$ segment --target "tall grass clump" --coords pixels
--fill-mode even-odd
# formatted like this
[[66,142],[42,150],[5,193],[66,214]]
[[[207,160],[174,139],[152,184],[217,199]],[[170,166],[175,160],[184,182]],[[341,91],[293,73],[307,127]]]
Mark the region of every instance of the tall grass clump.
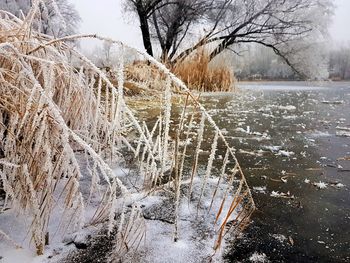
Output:
[[180,61],[173,66],[173,71],[189,88],[193,90],[197,90],[203,92],[210,92],[221,91],[225,92],[233,90],[235,81],[233,71],[224,63],[215,63],[217,64],[210,63],[209,54],[205,49],[200,49],[192,55],[182,61]]
[[[122,65],[119,71],[117,87],[113,86],[100,70],[80,54],[74,51],[63,41],[57,41],[31,30],[31,24],[36,17],[39,2],[35,1],[30,13],[23,21],[6,12],[1,11],[0,30],[0,136],[1,140],[0,147],[1,156],[0,165],[1,182],[6,193],[6,203],[4,207],[10,206],[26,216],[31,221],[29,225],[30,241],[36,248],[38,254],[42,254],[50,229],[52,213],[61,214],[59,228],[74,231],[89,223],[96,223],[109,220],[110,224],[114,224],[115,213],[122,208],[117,206],[116,202],[127,194],[127,188],[114,176],[109,162],[117,162],[120,156],[119,151],[126,141],[123,135],[125,122],[124,115],[128,113],[123,102],[123,78]],[[84,211],[90,204],[87,197],[83,195],[83,189],[80,182],[85,177],[90,178],[90,191],[92,195],[99,185],[103,185],[104,194],[96,198],[93,216],[89,218],[84,218]],[[79,59],[80,67],[78,71],[73,65],[71,58]]]
[[[137,198],[142,194],[156,194],[160,188],[172,193],[177,217],[181,211],[178,207],[182,199],[194,193],[194,181],[200,180],[200,198],[193,201],[198,208],[203,207],[203,196],[210,196],[211,204],[206,213],[214,212],[213,225],[218,236],[213,249],[218,249],[228,230],[225,224],[235,219],[237,229],[244,227],[255,207],[247,182],[233,150],[212,118],[183,82],[163,65],[146,54],[130,48],[119,42],[93,35],[78,35],[55,39],[32,30],[32,22],[37,19],[39,5],[47,1],[33,1],[33,6],[27,17],[22,20],[4,11],[0,12],[0,181],[6,196],[3,210],[15,211],[12,216],[23,215],[27,220],[26,239],[36,250],[38,254],[42,254],[46,245],[57,232],[66,234],[90,225],[107,224],[108,233],[115,233],[115,243],[121,255],[130,250],[146,236],[142,213]],[[152,127],[138,120],[138,111],[130,108],[124,97],[127,89],[127,82],[141,78],[126,67],[122,55],[112,71],[115,77],[113,82],[90,60],[66,43],[83,38],[93,38],[111,43],[123,53],[126,49],[139,55],[159,73],[161,84],[154,95],[161,99],[159,117]],[[131,185],[120,179],[111,168],[123,161],[126,153],[138,163],[137,177],[141,183],[135,186],[136,181]],[[200,159],[199,152],[204,150],[203,133],[210,130],[207,139],[213,141],[204,174],[198,168]],[[187,96],[179,122],[173,122],[174,114],[172,99],[179,90]],[[215,165],[222,166],[216,187],[208,190],[208,183]],[[216,161],[218,147],[226,151],[225,159]],[[181,238],[181,229],[176,221],[174,230],[176,239]],[[187,183],[191,185],[184,195],[182,186]],[[5,229],[0,229],[10,239],[12,234]],[[194,147],[187,146],[187,141],[194,141]],[[199,128],[195,123],[196,118],[201,118]],[[221,182],[226,182],[223,188]]]

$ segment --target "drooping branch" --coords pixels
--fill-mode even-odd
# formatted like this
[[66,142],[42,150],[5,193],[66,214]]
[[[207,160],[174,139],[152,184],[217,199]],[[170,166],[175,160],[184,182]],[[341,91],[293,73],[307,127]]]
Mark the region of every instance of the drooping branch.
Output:
[[278,55],[295,73],[303,79],[307,79],[307,76],[295,67],[295,66],[290,60],[279,48],[274,45],[266,43],[262,41],[256,40],[241,40],[236,43],[256,43],[272,49],[276,55]]

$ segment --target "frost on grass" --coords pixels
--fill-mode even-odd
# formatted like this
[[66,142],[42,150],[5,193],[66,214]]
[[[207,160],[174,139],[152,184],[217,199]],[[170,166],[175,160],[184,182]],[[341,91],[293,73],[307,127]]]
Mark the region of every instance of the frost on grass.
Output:
[[[1,238],[6,237],[6,246],[2,250],[19,246],[42,255],[47,244],[52,245],[84,228],[103,225],[115,239],[115,259],[156,237],[148,237],[146,224],[138,196],[154,195],[159,188],[166,188],[171,195],[174,221],[167,233],[177,237],[171,240],[181,246],[186,240],[186,227],[182,222],[184,201],[191,199],[191,207],[196,209],[191,215],[210,219],[213,234],[211,250],[218,251],[228,234],[227,223],[236,222],[232,226],[238,231],[244,227],[255,207],[245,177],[232,149],[210,115],[181,81],[172,74],[166,67],[147,55],[126,47],[122,43],[92,35],[66,37],[62,39],[54,39],[31,30],[31,25],[40,4],[45,5],[45,1],[33,1],[33,7],[24,21],[0,10],[0,67],[0,181],[6,196],[3,201],[0,222]],[[130,74],[125,74],[126,68],[122,55],[117,65],[112,69],[116,77],[113,82],[93,63],[63,41],[77,40],[84,37],[91,37],[111,43],[122,54],[127,50],[136,54],[144,64],[151,64],[160,83],[156,93],[160,110],[157,121],[151,125],[140,121],[138,108],[132,108],[125,98],[124,89]],[[172,104],[174,94],[179,91],[187,96],[187,100],[181,100],[184,111],[178,123],[173,121],[174,115]],[[128,174],[116,175],[112,169],[129,160],[137,174],[137,180],[132,180]],[[214,142],[212,148],[202,145],[203,130],[210,132],[208,139]],[[226,152],[225,159],[216,159],[218,146]],[[194,119],[202,118],[199,129],[189,124]],[[197,155],[201,151],[211,152],[206,160]],[[217,172],[217,181],[213,184],[210,178],[213,172]],[[195,187],[199,192],[199,197],[190,199]],[[190,184],[184,191],[182,187],[184,180]],[[193,145],[188,145],[187,141],[194,141]]]

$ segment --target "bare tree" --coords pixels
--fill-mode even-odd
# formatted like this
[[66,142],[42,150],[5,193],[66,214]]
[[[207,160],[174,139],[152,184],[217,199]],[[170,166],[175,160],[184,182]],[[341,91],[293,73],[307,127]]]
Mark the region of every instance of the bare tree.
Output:
[[346,44],[348,45],[342,45],[338,46],[332,50],[330,52],[330,62],[329,67],[331,78],[344,80],[350,79],[350,43]]
[[303,40],[311,36],[314,38],[319,38],[315,33],[324,32],[327,28],[328,19],[332,12],[333,5],[331,0],[268,0],[264,1],[252,0],[223,0],[221,8],[217,4],[217,9],[213,11],[213,17],[206,27],[207,34],[196,44],[181,52],[175,60],[175,62],[179,61],[183,59],[199,47],[214,42],[215,46],[210,55],[211,60],[223,51],[238,43],[256,43],[272,49],[275,53],[283,58],[287,64],[300,74],[291,61],[289,57],[291,49],[287,50],[288,43],[295,43],[296,40]]
[[133,11],[137,13],[139,19],[141,32],[142,33],[143,43],[147,53],[152,56],[153,56],[153,51],[150,33],[149,22],[149,20],[152,15],[158,8],[163,8],[163,3],[162,5],[163,0],[127,0],[127,2],[131,7]]
[[175,1],[171,0],[164,0],[162,3],[164,7],[156,9],[153,13],[151,23],[151,29],[153,29],[155,37],[158,40],[161,47],[162,53],[161,57],[162,61],[171,61],[177,52],[180,46],[187,36],[192,26],[197,24],[206,19],[206,13],[214,6],[214,1],[202,0],[179,0]]
[[[149,54],[153,54],[150,31],[162,48],[162,59],[174,64],[184,59],[194,51],[203,46],[207,46],[211,48],[210,59],[214,58],[226,50],[231,50],[235,44],[255,43],[270,48],[286,62],[298,75],[303,75],[293,62],[292,55],[299,50],[293,47],[297,42],[306,40],[310,45],[319,39],[327,29],[329,18],[332,14],[334,0],[215,0],[127,0],[132,3],[140,19],[140,23],[146,49]],[[186,47],[185,43],[189,43],[188,38],[196,31],[205,35],[196,43]]]

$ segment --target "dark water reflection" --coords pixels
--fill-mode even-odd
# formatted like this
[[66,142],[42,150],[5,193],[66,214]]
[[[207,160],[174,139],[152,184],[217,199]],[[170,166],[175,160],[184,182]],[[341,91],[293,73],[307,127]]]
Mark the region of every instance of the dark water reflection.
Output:
[[[244,234],[228,252],[227,257],[228,262],[249,262],[253,253],[264,253],[270,262],[350,262],[350,161],[337,160],[345,156],[350,156],[350,138],[336,136],[339,127],[350,128],[350,83],[313,84],[299,83],[268,83],[241,85],[242,91],[237,94],[219,94],[202,97],[202,102],[210,111],[219,127],[226,130],[228,141],[237,148],[237,155],[249,182],[258,208],[253,217],[253,221]],[[327,188],[319,189],[312,184],[322,182],[327,183]],[[270,196],[273,192],[284,193],[284,198]]]

